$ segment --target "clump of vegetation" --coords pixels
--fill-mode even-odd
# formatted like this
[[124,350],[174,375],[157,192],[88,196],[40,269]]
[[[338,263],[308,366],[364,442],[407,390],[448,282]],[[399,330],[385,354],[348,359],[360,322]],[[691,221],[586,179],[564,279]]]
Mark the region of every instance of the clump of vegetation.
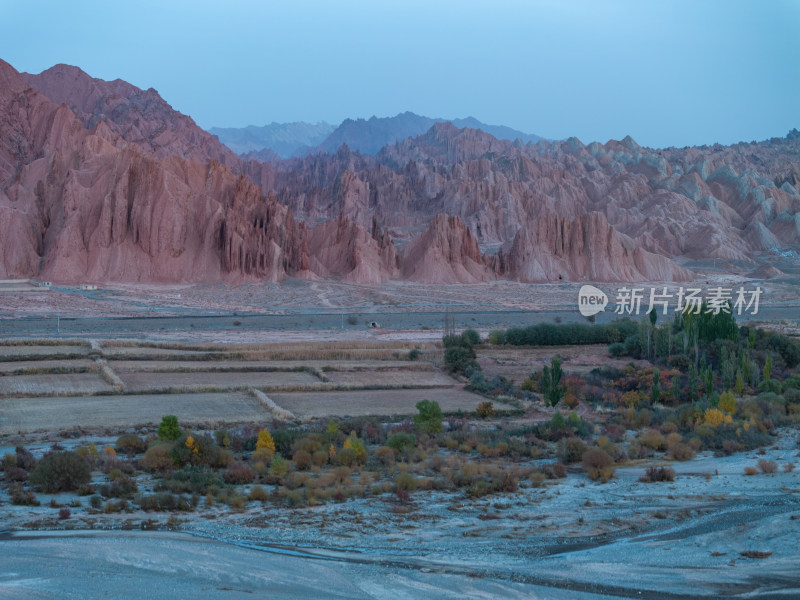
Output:
[[674,481],[675,475],[674,469],[667,467],[659,467],[651,466],[646,469],[645,474],[639,478],[639,481],[647,483],[658,482],[670,482]]
[[158,436],[162,439],[167,440],[176,440],[181,436],[181,432],[177,417],[174,415],[165,415],[162,419],[157,431]]
[[437,401],[431,401],[426,399],[421,401],[416,404],[418,414],[414,416],[414,423],[418,431],[431,434],[439,433],[443,431],[443,414]]
[[65,491],[74,491],[91,480],[91,470],[86,460],[77,453],[69,451],[60,451],[45,455],[36,465],[29,475],[30,482],[46,493],[55,493]]

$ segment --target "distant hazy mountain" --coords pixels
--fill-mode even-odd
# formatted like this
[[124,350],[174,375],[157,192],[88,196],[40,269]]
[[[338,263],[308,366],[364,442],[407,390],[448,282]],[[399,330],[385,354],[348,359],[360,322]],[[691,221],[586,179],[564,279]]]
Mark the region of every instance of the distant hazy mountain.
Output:
[[221,142],[238,154],[264,160],[263,156],[256,156],[263,150],[270,149],[281,157],[302,156],[318,151],[333,153],[344,144],[360,153],[374,155],[383,147],[425,133],[433,124],[449,121],[459,128],[479,129],[499,139],[513,140],[520,139],[526,143],[543,139],[538,135],[524,133],[505,126],[487,125],[472,117],[456,119],[431,118],[408,112],[392,117],[372,117],[368,119],[346,119],[338,127],[325,122],[313,124],[302,122],[280,124],[274,123],[262,127],[250,126],[243,128],[212,128],[208,131],[218,137]]
[[267,148],[272,150],[285,159],[297,154],[306,154],[310,148],[318,147],[337,127],[324,121],[313,124],[304,122],[280,123],[273,123],[263,126],[250,126],[243,128],[220,128],[216,127],[209,129],[210,133],[217,136],[221,142],[238,154],[245,154],[251,152],[257,152]]
[[524,142],[539,141],[542,137],[517,131],[508,127],[487,125],[474,118],[456,119],[433,118],[417,115],[411,112],[405,112],[393,117],[378,118],[374,116],[369,119],[346,120],[322,142],[321,149],[329,153],[335,152],[342,144],[346,144],[351,150],[356,150],[364,154],[375,154],[383,147],[408,138],[421,135],[430,129],[434,124],[449,121],[459,128],[467,128],[479,129],[499,139],[514,140],[518,138]]

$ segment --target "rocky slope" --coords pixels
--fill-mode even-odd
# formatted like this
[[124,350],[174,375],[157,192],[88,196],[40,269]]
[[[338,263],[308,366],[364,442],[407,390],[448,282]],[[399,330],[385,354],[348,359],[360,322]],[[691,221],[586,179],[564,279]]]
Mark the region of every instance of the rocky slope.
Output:
[[122,80],[107,81],[93,78],[75,66],[59,64],[38,74],[21,74],[29,85],[57,104],[66,104],[87,129],[92,129],[102,120],[111,131],[129,142],[142,146],[150,151],[158,158],[177,156],[201,162],[217,161],[234,169],[239,162],[235,154],[215,137],[197,126],[191,118],[174,110],[154,89],[142,90]]
[[122,81],[107,82],[93,79],[78,69],[60,65],[39,75],[19,75],[9,64],[0,62],[0,277],[40,276],[56,280],[176,281],[278,279],[288,276],[334,278],[365,284],[400,279],[430,283],[473,283],[500,277],[524,281],[590,280],[594,281],[685,280],[693,276],[673,261],[713,257],[738,262],[741,273],[758,272],[752,258],[761,251],[800,245],[800,133],[759,143],[652,151],[630,139],[585,145],[575,138],[560,142],[504,141],[479,130],[435,122],[425,133],[382,148],[373,157],[341,146],[332,154],[319,154],[283,161],[242,160],[162,100],[154,90],[141,90]]
[[213,127],[208,132],[216,136],[220,141],[239,155],[267,150],[273,151],[277,159],[305,154],[322,143],[336,129],[335,125],[323,121],[316,123],[295,122],[289,123],[273,123],[263,126],[250,126],[242,128],[227,128]]
[[273,197],[265,197],[257,186],[215,161],[203,163],[176,156],[150,150],[147,143],[128,143],[101,118],[90,131],[66,104],[56,104],[32,88],[10,65],[0,62],[0,277],[41,277],[58,281],[237,281],[250,277],[278,279],[288,274],[304,275],[308,262],[304,226],[295,224],[290,211]]
[[426,117],[410,112],[405,112],[392,117],[372,117],[368,119],[345,119],[318,147],[325,153],[334,153],[343,145],[359,153],[374,155],[386,146],[391,145],[408,138],[422,135],[437,123],[451,122],[456,128],[468,128],[479,129],[500,139],[514,140],[519,139],[525,142],[536,141],[543,139],[538,136],[521,132],[508,127],[487,125],[471,117],[464,119],[447,119]]

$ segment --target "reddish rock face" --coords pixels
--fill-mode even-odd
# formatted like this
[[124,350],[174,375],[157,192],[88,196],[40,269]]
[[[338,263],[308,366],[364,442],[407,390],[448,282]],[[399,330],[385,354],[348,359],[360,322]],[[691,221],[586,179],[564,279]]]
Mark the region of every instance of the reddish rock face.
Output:
[[676,266],[672,258],[718,258],[751,262],[754,252],[800,243],[800,133],[758,144],[658,150],[643,148],[630,138],[586,146],[578,140],[524,144],[498,140],[482,131],[438,123],[423,135],[384,148],[374,157],[341,148],[334,154],[279,161],[242,160],[170,106],[153,90],[144,91],[124,82],[95,80],[73,66],[59,65],[38,75],[20,74],[0,60],[0,277],[43,276],[56,281],[211,281],[278,280],[286,276],[336,278],[365,284],[400,279],[430,283],[473,283],[501,277],[525,281],[592,280],[600,281],[685,280],[692,273]]
[[77,67],[60,64],[38,74],[21,74],[29,85],[57,104],[66,104],[85,127],[91,130],[102,121],[114,133],[125,140],[150,151],[158,158],[177,156],[204,163],[215,160],[237,172],[241,160],[215,137],[198,127],[191,118],[174,110],[154,89],[142,90],[122,80],[107,81],[93,78]]
[[145,281],[162,282],[239,280],[251,277],[274,279],[306,273],[309,266],[305,228],[295,223],[288,208],[278,203],[274,196],[265,197],[260,188],[215,161],[204,164],[176,156],[161,157],[138,144],[125,142],[102,121],[90,132],[66,105],[57,105],[34,90],[7,63],[0,63],[0,106],[2,142],[0,149],[0,247],[2,276],[40,276],[57,281]]
[[494,274],[485,264],[476,241],[459,217],[440,214],[435,217],[426,231],[421,235],[410,242],[403,252],[401,262],[401,273],[406,280],[422,283],[472,283],[488,281],[494,278]]
[[692,279],[690,272],[677,266],[667,258],[646,251],[638,247],[628,238],[617,233],[601,213],[589,213],[570,220],[554,215],[549,215],[525,226],[516,235],[508,251],[499,255],[498,267],[502,274],[517,280],[528,282],[568,280],[613,281],[679,281]]

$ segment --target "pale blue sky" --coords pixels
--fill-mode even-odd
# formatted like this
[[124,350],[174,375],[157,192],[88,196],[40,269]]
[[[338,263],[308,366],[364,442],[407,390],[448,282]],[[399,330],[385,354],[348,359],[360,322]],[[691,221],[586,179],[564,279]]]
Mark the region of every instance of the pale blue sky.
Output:
[[551,138],[577,136],[584,141],[619,139],[629,134],[642,144],[657,146],[746,141],[784,135],[793,127],[799,127],[800,67],[800,2],[789,0],[752,1],[538,0],[451,1],[447,0],[358,0],[230,1],[138,0],[134,2],[0,0],[0,57],[21,71],[38,72],[60,62],[79,66],[93,76],[105,79],[122,78],[142,88],[155,87],[175,108],[192,116],[201,126],[240,126],[299,120],[338,122],[348,117],[390,116],[407,110],[433,117],[474,117],[491,124],[503,124]]

